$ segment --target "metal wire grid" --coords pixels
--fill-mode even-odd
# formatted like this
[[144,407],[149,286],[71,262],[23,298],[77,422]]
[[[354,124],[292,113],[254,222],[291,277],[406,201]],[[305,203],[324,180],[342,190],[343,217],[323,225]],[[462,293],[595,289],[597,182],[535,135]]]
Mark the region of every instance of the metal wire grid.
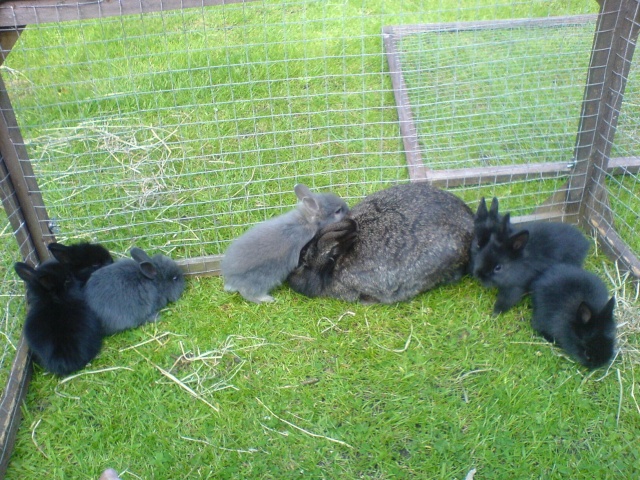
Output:
[[[640,242],[638,238],[638,223],[640,219],[640,178],[637,168],[624,171],[626,175],[613,175],[611,171],[604,172],[600,171],[596,172],[606,188],[607,194],[606,198],[592,198],[595,209],[601,211],[611,209],[611,213],[602,217],[603,224],[602,228],[609,230],[614,230],[636,255],[640,254]],[[633,62],[630,66],[624,97],[620,109],[616,112],[618,119],[618,124],[611,150],[611,158],[627,158],[634,159],[637,165],[640,155],[640,69],[637,62]],[[632,15],[626,17],[628,21],[633,22],[637,15],[640,4],[635,4],[636,12]],[[635,41],[626,38],[625,49],[636,47]],[[625,52],[615,52],[621,55]]]
[[20,338],[24,308],[24,288],[23,283],[14,272],[13,263],[22,260],[18,244],[16,242],[15,232],[4,211],[0,209],[0,254],[1,262],[0,267],[2,287],[0,295],[0,385],[6,385],[11,366]]
[[[507,205],[516,212],[527,212],[547,198],[559,186],[558,182],[540,182],[542,178],[566,178],[572,158],[596,17],[551,18],[533,22],[525,20],[469,22],[388,27],[389,49],[401,71],[400,87],[409,113],[404,114],[413,125],[405,129],[405,135],[414,136],[414,157],[429,170],[472,169],[477,176],[488,175],[489,183],[520,184],[518,188],[499,190]],[[500,167],[503,175],[492,182],[490,167]],[[510,176],[508,167],[513,165],[532,165],[531,169],[514,169]],[[547,162],[549,167],[537,168]]]
[[[86,239],[104,242],[119,253],[134,244],[184,257],[223,253],[229,240],[243,231],[246,226],[288,209],[296,202],[291,187],[300,180],[319,190],[333,190],[352,201],[388,184],[408,180],[379,28],[390,19],[407,23],[426,17],[432,20],[490,14],[491,8],[473,3],[455,10],[420,6],[414,12],[365,14],[363,7],[350,2],[328,5],[314,1],[271,3],[255,2],[54,24],[29,25],[10,55],[3,72],[50,216],[54,232],[60,240]],[[526,12],[532,7],[524,2],[502,7],[504,15]],[[469,121],[470,116],[452,116],[447,124]],[[511,41],[496,39],[495,46]]]

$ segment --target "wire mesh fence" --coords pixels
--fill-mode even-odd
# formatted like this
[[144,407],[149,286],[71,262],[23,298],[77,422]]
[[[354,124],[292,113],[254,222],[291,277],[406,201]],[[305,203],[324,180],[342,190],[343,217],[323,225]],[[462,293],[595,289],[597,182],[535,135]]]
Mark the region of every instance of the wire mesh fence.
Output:
[[[211,2],[162,2],[166,10],[147,12],[148,2],[128,2],[121,13],[108,4],[87,13],[90,4],[72,7],[39,0],[26,9],[0,6],[0,21],[22,34],[0,69],[48,215],[47,227],[58,241],[96,240],[120,255],[134,245],[183,259],[222,254],[231,240],[251,225],[291,208],[295,200],[293,185],[300,181],[319,191],[334,191],[353,203],[367,194],[391,184],[411,181],[413,165],[443,186],[453,189],[473,206],[481,196],[499,195],[505,208],[521,215],[533,214],[544,201],[562,209],[566,198],[553,197],[570,177],[596,22],[597,2],[568,2],[562,6],[545,1],[492,3],[482,2],[390,2],[255,1],[203,6]],[[637,66],[632,66],[611,157],[618,160],[601,169],[609,196],[595,199],[612,208],[600,227],[617,232],[634,253],[640,252],[635,229],[640,211],[638,202],[639,94]],[[1,384],[5,384],[21,325],[22,289],[10,265],[25,253],[13,237],[15,226],[2,216],[0,238],[4,271]],[[389,54],[401,67],[401,87],[392,80]],[[397,107],[410,110],[410,123]],[[638,13],[627,13],[633,23]]]

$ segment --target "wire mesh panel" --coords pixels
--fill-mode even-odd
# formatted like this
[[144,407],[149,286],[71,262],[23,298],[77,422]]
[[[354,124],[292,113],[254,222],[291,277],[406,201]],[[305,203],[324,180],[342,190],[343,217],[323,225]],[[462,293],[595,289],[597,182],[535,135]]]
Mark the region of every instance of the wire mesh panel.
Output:
[[555,181],[540,182],[540,178],[561,179],[571,171],[577,117],[580,111],[596,16],[577,16],[544,19],[467,22],[385,27],[386,43],[391,65],[406,149],[416,177],[426,178],[447,185],[507,182],[520,182],[519,206],[526,209],[537,203],[535,199],[558,187]]
[[[81,239],[102,241],[116,251],[124,251],[133,244],[172,253],[179,258],[223,253],[228,241],[252,224],[287,209],[295,202],[291,187],[298,181],[320,190],[331,189],[351,200],[408,177],[381,37],[383,24],[470,19],[492,15],[501,17],[550,15],[545,1],[499,7],[471,4],[465,8],[413,6],[378,7],[375,12],[365,12],[361,5],[349,2],[327,5],[317,1],[273,3],[252,2],[60,23],[40,23],[27,27],[7,61],[3,72],[57,237],[62,241]],[[478,162],[496,163],[528,158],[532,141],[506,133],[509,128],[492,128],[511,139],[506,146],[489,148],[487,136],[478,130],[480,116],[460,110],[466,101],[442,104],[431,129],[445,129],[457,151]],[[576,30],[567,53],[558,33],[545,52],[556,65],[569,57],[567,94],[555,109],[562,129],[538,155],[561,157],[558,137],[574,128],[584,57],[588,55],[588,29]],[[544,86],[529,85],[527,99],[514,92],[495,93],[480,95],[478,102],[500,102],[513,113],[509,120],[544,134],[548,116],[536,102],[548,95],[548,83],[555,80],[544,75]],[[518,42],[494,32],[494,38],[440,36],[442,54],[430,60],[441,84],[451,86],[452,79],[446,51],[456,42],[481,41],[486,51],[501,47],[523,54],[527,40],[522,34]],[[430,156],[446,163],[443,143],[432,141]],[[480,70],[491,72],[493,61],[476,59]],[[470,145],[462,138],[470,133],[479,138]],[[514,72],[510,76],[517,81],[532,76]],[[516,101],[521,105],[513,110],[506,104]],[[523,59],[509,63],[515,70]],[[456,139],[452,127],[464,133]],[[577,48],[585,50],[574,59]]]
[[[638,3],[631,2],[630,9],[622,13],[621,21],[629,23],[628,29],[631,34],[620,39],[618,51],[614,55],[621,60],[621,66],[617,73],[625,81],[624,99],[610,94],[608,86],[604,89],[607,95],[607,107],[613,110],[613,119],[617,119],[617,129],[611,143],[611,130],[616,127],[610,120],[603,129],[602,136],[596,144],[597,154],[607,156],[609,168],[605,171],[596,165],[594,175],[602,185],[605,195],[592,194],[588,203],[588,214],[591,218],[591,223],[607,241],[615,247],[615,254],[621,256],[624,262],[636,276],[640,276],[640,263],[637,258],[640,251],[640,244],[637,233],[638,220],[640,216],[640,204],[639,200],[640,184],[638,174],[640,163],[640,109],[640,84],[638,63],[629,63],[626,57],[633,54],[637,39],[640,15],[640,7]],[[621,168],[613,170],[611,165],[625,165]],[[625,175],[614,175],[621,172]]]
[[14,230],[3,210],[0,210],[0,252],[2,260],[1,268],[2,274],[2,291],[0,295],[0,307],[2,312],[0,330],[0,385],[5,386],[7,382],[9,372],[20,338],[24,308],[24,287],[22,281],[15,275],[12,263],[23,260],[14,237]]

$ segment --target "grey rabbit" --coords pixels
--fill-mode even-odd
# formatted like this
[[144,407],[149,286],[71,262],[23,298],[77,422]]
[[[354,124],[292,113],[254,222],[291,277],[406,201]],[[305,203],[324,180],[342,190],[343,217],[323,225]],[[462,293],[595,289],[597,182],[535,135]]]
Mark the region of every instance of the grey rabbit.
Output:
[[165,307],[168,303],[177,301],[183,293],[185,286],[184,275],[179,266],[170,258],[160,254],[149,257],[142,249],[134,247],[130,252],[132,259],[124,258],[98,270],[91,275],[85,287],[85,291],[88,304],[96,312],[102,323],[104,332],[107,335],[138,326],[150,321],[155,321],[159,310]]
[[498,292],[494,308],[494,314],[506,312],[521,300],[523,296],[530,292],[531,284],[537,277],[554,264],[561,263],[582,266],[591,244],[576,226],[557,222],[533,222],[525,224],[521,229],[515,229],[510,222],[510,213],[503,215],[499,229],[491,235],[489,243],[478,252],[474,261],[473,274],[485,287],[498,287]]
[[76,243],[77,244],[65,245],[58,243],[51,243],[47,247],[57,261],[66,265],[84,286],[91,274],[100,268],[112,264],[114,260],[108,250],[103,246],[86,242]]
[[28,308],[23,330],[27,344],[37,360],[46,371],[61,376],[65,376],[83,368],[98,354],[101,348],[103,335],[99,319],[86,303],[81,283],[67,266],[55,260],[50,260],[43,263],[36,269],[22,262],[17,262],[14,266],[16,273],[26,283]]
[[295,209],[256,225],[231,243],[226,252],[221,263],[221,270],[224,278],[226,291],[238,292],[246,299],[257,303],[274,301],[269,292],[282,283],[297,265],[301,249],[312,239],[318,230],[327,225],[343,219],[349,210],[344,200],[332,193],[314,194],[304,184],[296,184],[294,190],[299,202]]
[[558,264],[549,268],[533,283],[532,290],[533,315],[532,327],[547,340],[556,343],[572,357],[588,368],[596,368],[608,363],[614,355],[615,345],[616,325],[613,313],[615,306],[615,297],[609,298],[608,288],[598,276],[573,265]]
[[450,193],[425,183],[399,184],[368,196],[353,208],[347,218],[340,222],[323,228],[301,251],[298,267],[288,277],[289,286],[297,292],[312,297],[322,296],[366,303],[393,303],[407,300],[438,285],[459,280],[468,268],[470,246],[474,228],[472,211],[462,200]]

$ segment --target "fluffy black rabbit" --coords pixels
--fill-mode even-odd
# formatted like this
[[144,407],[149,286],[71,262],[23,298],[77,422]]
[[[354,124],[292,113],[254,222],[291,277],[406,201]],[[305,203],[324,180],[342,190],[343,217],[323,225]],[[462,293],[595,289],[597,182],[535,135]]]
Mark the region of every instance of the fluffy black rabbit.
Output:
[[65,376],[85,367],[100,351],[102,344],[102,328],[97,315],[90,309],[85,301],[80,281],[75,277],[67,266],[55,260],[51,260],[43,263],[36,269],[22,262],[17,262],[14,267],[17,274],[26,283],[28,307],[24,328],[24,334],[27,342],[36,359],[45,370],[60,376]]
[[499,201],[495,196],[492,200],[490,210],[487,209],[485,198],[482,197],[478,206],[474,219],[474,237],[472,241],[470,253],[469,274],[473,274],[473,269],[478,252],[486,246],[489,242],[492,234],[497,232],[501,224],[502,218],[499,214]]
[[98,244],[94,244],[85,242],[69,245],[65,245],[58,243],[52,243],[47,246],[55,259],[67,266],[82,284],[86,283],[91,274],[100,268],[113,263],[113,258],[106,248]]
[[589,368],[597,368],[609,362],[614,355],[616,328],[614,317],[615,297],[610,298],[606,285],[597,275],[572,265],[558,264],[545,271],[532,285],[533,316],[532,327],[547,340],[556,343],[572,357]]
[[510,224],[510,213],[503,215],[499,229],[491,235],[489,243],[477,253],[474,263],[473,274],[487,287],[498,287],[498,293],[494,308],[494,315],[510,310],[530,290],[531,284],[537,277],[554,264],[561,263],[582,266],[591,244],[576,226],[555,222],[532,222],[525,225],[519,231]]
[[367,303],[393,303],[406,300],[439,284],[458,280],[466,272],[473,233],[473,213],[464,202],[452,194],[425,183],[399,185],[379,191],[367,197],[352,209],[348,217],[340,222],[324,227],[301,251],[298,267],[288,277],[289,284],[295,291],[311,297],[323,296]]
[[226,291],[238,292],[246,299],[257,303],[274,301],[269,292],[282,283],[297,265],[301,250],[314,236],[319,229],[333,222],[341,220],[348,212],[347,204],[339,197],[330,193],[319,194],[311,192],[305,185],[298,184],[293,188],[299,201],[296,209],[256,225],[234,241],[227,250],[221,263],[221,270],[224,278]]
[[495,196],[492,200],[490,210],[487,209],[485,198],[482,196],[478,208],[474,217],[474,241],[472,245],[478,251],[488,244],[492,233],[496,232],[500,226],[502,218],[499,214],[499,201]]
[[177,301],[183,293],[185,286],[184,275],[180,268],[172,259],[160,254],[150,257],[141,249],[134,247],[130,252],[132,259],[124,258],[98,270],[91,275],[85,286],[85,292],[88,304],[101,320],[105,334],[111,334],[141,325],[147,322],[155,320],[159,310],[165,307],[168,303]]

